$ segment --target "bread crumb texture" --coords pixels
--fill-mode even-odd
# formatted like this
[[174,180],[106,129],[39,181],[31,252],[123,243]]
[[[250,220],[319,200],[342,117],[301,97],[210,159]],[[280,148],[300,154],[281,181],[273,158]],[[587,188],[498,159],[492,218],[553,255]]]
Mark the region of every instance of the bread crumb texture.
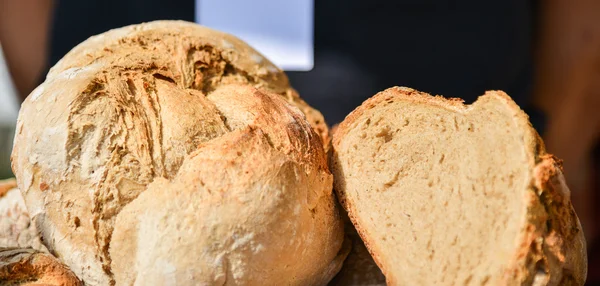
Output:
[[461,101],[435,97],[407,88],[396,87],[384,91],[367,100],[341,123],[334,136],[331,168],[335,178],[334,187],[357,230],[391,285],[584,285],[587,269],[587,259],[582,229],[571,205],[559,161],[545,152],[542,141],[531,126],[525,113],[502,91],[489,91],[470,106],[463,105]]
[[77,46],[51,69],[45,81],[23,103],[19,116],[12,160],[13,168],[30,213],[49,250],[68,266],[88,285],[298,285],[325,284],[339,270],[342,260],[343,226],[334,202],[332,181],[323,147],[328,132],[320,113],[306,105],[289,85],[285,75],[266,59],[256,62],[257,52],[235,37],[193,24],[179,21],[159,21],[116,29],[91,38]]

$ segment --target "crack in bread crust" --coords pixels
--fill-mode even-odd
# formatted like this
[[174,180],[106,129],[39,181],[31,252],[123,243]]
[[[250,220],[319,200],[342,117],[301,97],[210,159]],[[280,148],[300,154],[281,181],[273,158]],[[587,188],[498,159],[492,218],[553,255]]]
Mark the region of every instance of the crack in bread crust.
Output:
[[[237,38],[193,24],[177,21],[159,21],[113,30],[91,38],[77,46],[52,68],[45,81],[26,100],[20,112],[13,156],[13,167],[26,201],[51,252],[63,259],[83,281],[91,285],[114,285],[119,277],[126,279],[122,272],[135,273],[136,269],[115,269],[114,263],[132,268],[139,264],[124,265],[113,257],[114,236],[125,208],[134,208],[150,186],[165,181],[181,180],[186,174],[179,169],[196,153],[209,152],[205,147],[236,132],[260,132],[268,139],[269,147],[297,166],[293,173],[308,175],[306,185],[295,185],[279,196],[291,197],[294,189],[306,195],[297,202],[313,213],[311,217],[298,222],[305,234],[310,234],[314,242],[301,242],[310,249],[326,242],[330,244],[312,267],[289,267],[297,272],[299,283],[316,279],[317,267],[324,263],[339,264],[343,258],[335,258],[342,242],[342,227],[332,202],[331,179],[322,143],[328,144],[328,130],[320,113],[304,103],[290,86],[284,73]],[[225,281],[240,283],[257,277],[239,272]],[[137,214],[131,213],[123,224],[137,225]],[[136,245],[127,245],[123,252],[134,251]],[[192,183],[178,187],[191,192]],[[215,179],[227,172],[226,168],[214,174]],[[174,186],[152,191],[161,194]],[[239,262],[253,255],[246,252],[244,258],[236,258]],[[308,221],[316,225],[314,229],[307,228]],[[124,230],[135,237],[135,229]],[[246,154],[240,153],[237,160],[244,160]],[[209,183],[204,181],[198,188],[202,188]]]

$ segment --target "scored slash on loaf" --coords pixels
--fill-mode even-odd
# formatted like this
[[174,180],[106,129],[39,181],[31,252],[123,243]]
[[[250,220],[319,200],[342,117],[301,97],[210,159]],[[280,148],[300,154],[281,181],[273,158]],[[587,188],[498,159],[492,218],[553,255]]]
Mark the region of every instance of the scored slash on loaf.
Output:
[[51,69],[46,79],[23,103],[19,116],[12,160],[14,172],[28,208],[50,252],[58,257],[87,285],[187,285],[208,284],[247,285],[264,283],[301,285],[324,284],[337,273],[348,251],[343,248],[343,226],[337,209],[323,144],[329,146],[328,131],[321,114],[302,101],[290,86],[284,73],[246,44],[232,36],[190,23],[178,21],[157,21],[113,30],[90,38],[73,49]]

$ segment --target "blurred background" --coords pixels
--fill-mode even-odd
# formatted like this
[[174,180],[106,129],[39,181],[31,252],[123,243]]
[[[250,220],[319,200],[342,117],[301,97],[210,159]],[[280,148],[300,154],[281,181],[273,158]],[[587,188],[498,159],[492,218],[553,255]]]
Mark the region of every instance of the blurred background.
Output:
[[[407,86],[430,93],[462,98],[470,103],[486,90],[499,89],[506,91],[529,115],[534,126],[545,140],[547,150],[564,160],[564,168],[576,210],[582,222],[588,243],[590,265],[588,281],[590,285],[600,284],[600,261],[598,237],[600,196],[598,136],[600,129],[600,0],[569,1],[565,0],[532,1],[528,0],[446,0],[344,1],[320,0],[314,2],[314,68],[307,72],[288,72],[292,84],[307,102],[321,111],[330,125],[338,123],[352,110],[377,92],[395,85]],[[9,157],[19,103],[42,81],[49,68],[73,47],[90,36],[121,26],[159,19],[177,19],[194,21],[195,0],[160,1],[156,0],[0,0],[0,44],[3,52],[0,58],[0,179],[11,176]],[[267,16],[255,19],[275,26]],[[266,9],[256,5],[257,12]]]

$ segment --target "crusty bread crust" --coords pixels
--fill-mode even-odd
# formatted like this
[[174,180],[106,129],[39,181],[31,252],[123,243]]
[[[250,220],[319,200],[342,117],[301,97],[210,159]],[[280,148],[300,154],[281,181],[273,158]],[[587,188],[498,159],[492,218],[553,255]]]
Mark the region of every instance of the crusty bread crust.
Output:
[[65,286],[78,286],[83,285],[71,271],[54,257],[46,253],[39,252],[33,249],[19,248],[0,248],[0,277],[1,285],[15,285],[26,286],[30,285]]
[[344,256],[340,251],[343,240],[343,231],[332,190],[332,176],[329,171],[321,137],[327,141],[327,129],[320,113],[304,103],[290,86],[284,73],[238,38],[194,24],[178,21],[158,21],[118,29],[90,38],[75,48],[52,68],[45,81],[24,101],[19,115],[12,157],[13,170],[33,219],[51,253],[55,254],[88,285],[128,284],[143,279],[176,279],[177,285],[225,282],[229,284],[250,284],[276,279],[287,279],[284,284],[324,284],[338,271]]
[[[68,53],[49,71],[47,78],[55,77],[68,70],[74,71],[101,62],[115,54],[122,54],[122,59],[114,64],[122,64],[126,66],[133,61],[154,57],[157,61],[161,56],[171,57],[176,56],[177,50],[177,42],[184,43],[188,42],[192,45],[187,52],[188,60],[194,64],[185,68],[179,73],[174,69],[165,70],[160,68],[157,72],[171,77],[184,86],[207,91],[220,83],[237,82],[244,82],[280,95],[288,102],[302,111],[326,146],[330,144],[330,138],[327,125],[321,113],[307,104],[290,85],[285,73],[257,51],[240,39],[232,35],[192,23],[183,21],[155,21],[137,25],[133,25],[111,30],[99,35],[93,36],[76,46]],[[225,64],[216,69],[205,66],[208,54],[203,52],[218,54]],[[198,71],[204,68],[211,70],[205,74],[198,77]],[[121,46],[129,45],[128,50]]]
[[[569,192],[564,180],[559,161],[551,155],[546,153],[543,142],[531,125],[526,114],[502,91],[490,91],[478,100],[499,99],[508,107],[515,122],[525,133],[523,140],[533,178],[530,187],[533,191],[528,203],[528,211],[518,245],[518,249],[510,263],[511,267],[506,271],[504,281],[508,285],[522,284],[533,285],[583,285],[587,275],[587,261],[585,241],[579,221],[570,203]],[[388,285],[396,285],[397,279],[380,259],[379,254],[387,250],[377,249],[357,219],[355,206],[345,195],[345,186],[339,176],[343,176],[338,166],[337,149],[345,137],[360,120],[366,111],[377,107],[381,104],[391,100],[400,99],[408,103],[422,103],[437,106],[457,113],[468,113],[473,105],[464,105],[460,99],[446,99],[440,96],[434,96],[404,87],[394,87],[381,92],[367,100],[350,114],[346,118],[339,126],[333,136],[331,167],[334,174],[334,186],[341,204],[348,213],[357,230],[374,259],[385,274]],[[540,265],[546,272],[538,272]]]
[[17,184],[15,179],[8,179],[4,180],[0,180],[0,198],[1,198],[9,191],[17,187]]

